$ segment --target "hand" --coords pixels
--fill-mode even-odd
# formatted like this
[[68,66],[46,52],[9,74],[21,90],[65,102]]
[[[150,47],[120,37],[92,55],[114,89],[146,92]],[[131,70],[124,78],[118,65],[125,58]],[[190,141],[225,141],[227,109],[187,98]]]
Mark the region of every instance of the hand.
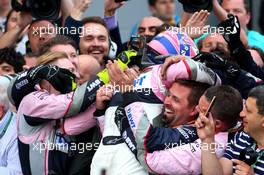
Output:
[[204,52],[200,52],[199,54],[192,58],[193,60],[201,62],[205,64],[207,68],[218,69],[223,70],[229,78],[231,78],[235,79],[239,75],[241,70],[240,70],[239,66],[222,58],[216,54],[214,53]]
[[68,93],[74,90],[75,90],[76,86],[77,86],[75,82],[75,75],[68,70],[66,69],[60,68],[56,66],[52,65],[41,65],[36,67],[35,67],[28,70],[29,81],[35,84],[39,83],[42,80],[46,80],[58,91],[64,94],[64,93]]
[[125,92],[133,89],[134,79],[136,79],[137,78],[139,73],[134,69],[127,68],[124,72],[121,70],[117,62],[115,60],[113,64],[111,61],[108,61],[108,63],[106,66],[108,70],[109,75],[111,84],[112,84],[121,92]]
[[244,162],[236,159],[232,159],[232,161],[235,165],[236,163],[235,170],[236,168],[234,175],[255,175],[253,168]]
[[17,25],[21,30],[22,31],[28,26],[29,26],[32,21],[32,17],[30,13],[29,12],[25,12],[21,11],[23,12],[19,12],[18,16]]
[[124,1],[119,3],[116,3],[115,0],[105,0],[104,5],[104,16],[106,17],[110,17],[114,15],[117,9],[124,5],[125,3]]
[[215,126],[213,118],[211,114],[212,113],[209,113],[208,118],[203,114],[200,112],[199,116],[195,123],[196,129],[197,127],[197,133],[199,137],[203,143],[210,143],[214,142],[215,128]]
[[96,93],[96,109],[102,110],[106,108],[106,105],[107,101],[110,101],[113,95],[114,90],[112,86],[109,84],[107,85],[105,85],[99,88]]
[[81,20],[81,18],[84,12],[89,8],[92,3],[92,0],[75,0],[75,2],[73,8],[71,12],[71,17],[75,19],[76,20]]
[[166,58],[165,62],[161,65],[161,76],[163,80],[166,80],[166,74],[167,70],[170,66],[171,65],[175,63],[177,63],[181,61],[181,60],[185,60],[186,58],[187,57],[180,55],[176,55],[178,56],[173,56]]
[[224,33],[222,34],[227,43],[232,44],[230,43],[240,41],[240,35],[241,29],[238,17],[231,14],[228,14],[228,19],[224,21],[223,21],[217,26],[224,29]]
[[202,10],[198,12],[195,12],[187,22],[185,26],[185,31],[192,39],[197,38],[201,36],[209,27],[209,25],[207,25],[205,26],[206,23],[210,14],[207,10]]

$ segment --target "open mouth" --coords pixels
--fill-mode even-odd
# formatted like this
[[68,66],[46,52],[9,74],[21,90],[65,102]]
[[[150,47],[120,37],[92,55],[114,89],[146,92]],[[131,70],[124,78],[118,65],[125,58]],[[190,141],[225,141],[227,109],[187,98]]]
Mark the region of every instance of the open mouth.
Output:
[[100,51],[96,51],[96,50],[89,53],[94,54],[102,54],[104,52]]
[[174,114],[174,112],[168,108],[165,107],[164,113],[165,112],[167,114]]

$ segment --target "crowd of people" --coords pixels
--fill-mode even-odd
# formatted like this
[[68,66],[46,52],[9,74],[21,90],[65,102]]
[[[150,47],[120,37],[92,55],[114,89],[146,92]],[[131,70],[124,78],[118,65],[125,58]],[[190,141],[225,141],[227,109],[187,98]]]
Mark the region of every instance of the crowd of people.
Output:
[[[35,18],[33,14],[27,11],[16,11],[12,9],[10,0],[0,0],[0,167],[0,175],[104,175],[136,175],[159,174],[184,175],[247,175],[264,175],[264,35],[247,27],[251,19],[252,13],[249,0],[178,0],[184,9],[180,17],[175,14],[175,0],[147,0],[151,15],[145,17],[131,29],[133,34],[129,40],[123,43],[121,38],[117,11],[130,2],[110,0],[104,0],[104,16],[83,16],[90,7],[93,0],[61,0],[59,19]],[[217,26],[210,26],[208,19],[213,12],[220,22]]]

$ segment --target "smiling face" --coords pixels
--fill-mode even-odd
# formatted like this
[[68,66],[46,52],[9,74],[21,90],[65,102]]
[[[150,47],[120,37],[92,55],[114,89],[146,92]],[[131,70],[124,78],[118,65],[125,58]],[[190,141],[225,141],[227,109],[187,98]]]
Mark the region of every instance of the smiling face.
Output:
[[264,120],[264,116],[260,114],[259,115],[259,111],[257,107],[256,100],[255,98],[249,97],[246,101],[245,105],[242,112],[241,111],[240,115],[242,118],[243,119],[244,131],[250,134],[250,135],[254,135],[260,131],[263,131]]
[[167,127],[175,127],[189,122],[194,119],[194,112],[195,106],[189,106],[188,98],[191,92],[191,89],[176,82],[172,86],[169,90],[169,93],[164,102],[165,109],[163,121],[169,126]]
[[84,30],[81,37],[80,38],[80,50],[81,54],[85,54],[90,55],[97,59],[97,61],[101,64],[99,65],[104,65],[104,56],[107,56],[109,51],[109,37],[107,29],[102,25],[101,24],[93,23],[86,23],[83,28],[84,28]]

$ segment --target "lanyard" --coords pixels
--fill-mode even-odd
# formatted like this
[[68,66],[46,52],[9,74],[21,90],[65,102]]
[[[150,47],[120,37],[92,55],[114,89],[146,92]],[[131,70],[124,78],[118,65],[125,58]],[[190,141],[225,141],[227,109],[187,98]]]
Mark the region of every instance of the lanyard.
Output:
[[3,130],[0,134],[0,139],[3,137],[6,132],[9,125],[10,125],[13,115],[12,111],[8,121]]

